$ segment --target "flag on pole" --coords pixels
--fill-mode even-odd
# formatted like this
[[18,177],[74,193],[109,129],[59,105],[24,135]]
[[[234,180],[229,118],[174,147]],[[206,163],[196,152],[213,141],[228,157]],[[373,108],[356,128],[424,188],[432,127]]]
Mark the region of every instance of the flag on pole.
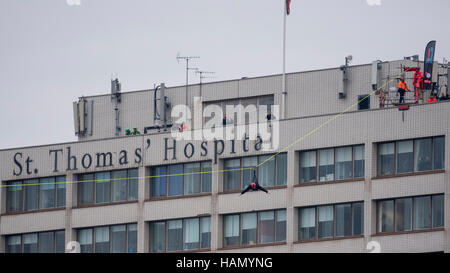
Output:
[[290,13],[290,4],[291,0],[286,0],[286,14],[289,15]]

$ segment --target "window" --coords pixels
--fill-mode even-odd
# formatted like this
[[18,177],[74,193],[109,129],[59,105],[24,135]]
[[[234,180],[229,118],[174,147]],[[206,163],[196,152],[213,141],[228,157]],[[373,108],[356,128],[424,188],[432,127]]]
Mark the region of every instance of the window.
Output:
[[316,181],[316,151],[310,151],[308,152],[302,152],[301,155],[301,182],[311,182]]
[[392,200],[388,200],[386,201],[380,201],[378,204],[378,223],[379,227],[378,228],[379,232],[390,232],[394,231],[394,201]]
[[370,109],[370,94],[365,94],[367,95],[362,95],[358,96],[358,110],[363,110]]
[[395,203],[395,215],[396,219],[395,228],[396,231],[407,231],[412,229],[411,222],[412,224],[412,198],[404,198],[400,199],[397,199]]
[[316,228],[315,215],[316,209],[314,208],[304,208],[300,209],[300,217],[299,238],[304,239],[312,239],[316,237],[315,226]]
[[298,231],[299,240],[307,240],[327,238],[347,237],[349,236],[362,235],[364,230],[364,206],[363,202],[359,202],[355,203],[350,203],[331,205],[303,208],[299,208],[299,227]]
[[364,203],[360,202],[361,203],[353,203],[352,206],[352,217],[353,231],[353,235],[360,235],[364,234]]
[[[226,107],[228,106],[235,107],[240,104],[245,108],[246,106],[250,105],[254,105],[258,112],[255,114],[252,110],[251,113],[246,111],[244,118],[245,118],[245,124],[249,124],[249,116],[254,114],[257,119],[258,117],[259,122],[266,120],[266,115],[269,110],[273,113],[274,98],[273,94],[268,96],[265,96],[249,98],[233,99],[222,101],[210,102],[204,103],[204,109],[210,105],[216,105],[222,109],[222,115],[226,113]],[[244,122],[238,122],[238,115],[235,113],[234,115],[230,116],[227,115],[228,118],[232,120],[235,125],[239,124],[243,124]],[[205,124],[212,118],[205,118],[203,124]],[[215,114],[220,114],[219,112]],[[262,107],[260,111],[260,107]]]
[[111,229],[111,253],[126,253],[127,251],[126,238],[127,236],[126,225],[119,225],[117,226],[112,226]]
[[224,163],[225,167],[223,190],[225,191],[242,190],[250,184],[253,177],[253,169],[246,169],[248,168],[252,168],[263,162],[266,162],[260,166],[257,171],[258,181],[263,187],[285,186],[287,182],[287,153],[281,153],[275,156],[268,155],[249,157],[245,157],[237,159],[226,159]]
[[79,229],[77,234],[81,249],[81,253],[133,253],[137,252],[137,224],[123,224],[125,225],[104,226],[102,227]]
[[263,212],[259,213],[259,241],[262,243],[267,243],[274,242],[275,240],[275,215],[274,211],[270,211],[266,212]]
[[352,211],[351,204],[343,204],[339,205],[335,205],[335,211],[336,219],[334,228],[336,237],[347,236],[351,236],[352,232]]
[[257,214],[255,213],[245,213],[241,215],[241,222],[242,220],[241,229],[241,244],[244,245],[251,245],[256,244],[257,240]]
[[165,222],[158,222],[154,223],[150,223],[150,241],[151,242],[150,249],[151,252],[164,252],[165,250]]
[[38,237],[37,233],[33,233],[31,234],[27,234],[23,235],[23,253],[38,253]]
[[389,175],[394,173],[394,147],[395,147],[394,143],[385,143],[379,145],[379,149],[378,151],[379,155],[378,160],[378,173],[381,175]]
[[341,148],[337,148],[336,151],[336,180],[340,180],[353,178],[352,177],[352,147],[345,147]]
[[40,208],[43,208],[42,209],[55,207],[55,179],[54,177],[52,178],[47,178],[41,179],[40,192],[39,201],[40,199]]
[[65,234],[64,230],[60,231],[49,231],[37,233],[33,233],[18,235],[14,235],[6,236],[6,253],[64,253],[65,249]]
[[365,149],[364,145],[360,145],[358,146],[354,146],[353,149],[353,173],[355,178],[363,178],[365,174],[364,170],[365,168]]
[[178,164],[174,165],[151,167],[151,182],[150,193],[151,197],[173,196],[190,195],[204,193],[211,193],[211,161],[206,161],[204,162],[196,163]]
[[208,249],[210,248],[211,240],[210,219],[210,217],[203,217],[201,218],[200,219],[200,248],[203,249]]
[[211,161],[201,162],[201,172],[202,170],[201,179],[202,183],[201,184],[202,189],[202,193],[210,193],[212,185],[211,184],[212,178],[211,174],[212,170]]
[[199,193],[201,192],[201,177],[199,173],[201,172],[200,163],[190,163],[184,165],[184,194],[187,195]]
[[98,172],[100,173],[95,173],[95,203],[109,203],[110,201],[110,172]]
[[115,202],[126,201],[127,199],[127,171],[125,170],[122,170],[118,171],[112,171],[111,174],[112,197],[112,201]]
[[430,196],[425,196],[402,198],[387,200],[381,200],[377,202],[378,226],[377,231],[381,233],[394,231],[398,232],[414,230],[420,230],[443,227],[444,221],[444,195],[434,195]]
[[191,218],[154,222],[150,223],[150,252],[160,252],[183,251],[202,249],[209,249],[211,244],[210,223],[210,217],[203,217],[199,218]]
[[318,157],[319,155],[319,181],[333,181],[334,179],[334,149],[322,149],[324,150],[319,150]]
[[246,213],[235,215],[224,215],[223,219],[224,235],[223,241],[225,247],[230,246],[244,246],[280,242],[284,242],[286,239],[286,210],[277,210],[275,211],[266,211]]
[[7,212],[14,212],[31,211],[61,207],[65,207],[66,184],[65,180],[66,180],[65,176],[60,176],[58,177],[40,178],[30,179],[19,181],[7,182],[7,192],[6,196],[7,202]]
[[182,195],[183,193],[183,175],[182,177],[183,171],[183,166],[182,164],[178,164],[176,165],[169,165],[168,168],[168,176],[169,174],[168,181],[168,196],[175,196]]
[[316,150],[310,151],[304,151],[300,153],[300,183],[313,182],[319,181],[321,182],[345,180],[356,178],[363,178],[364,176],[365,152],[364,145],[360,145],[356,146],[351,146]]
[[183,249],[186,250],[198,249],[199,247],[200,240],[199,227],[199,218],[193,218],[189,219],[184,219],[183,221],[184,228],[183,245]]
[[6,241],[6,253],[21,253],[21,236],[19,235],[15,235],[13,236],[7,236]]
[[323,238],[332,237],[333,235],[333,207],[331,206],[320,206],[322,207],[318,207],[318,238]]
[[95,253],[109,253],[110,251],[110,246],[109,244],[110,240],[109,227],[99,227],[94,229],[95,243]]
[[413,141],[399,141],[396,146],[397,146],[397,159],[396,163],[397,167],[397,173],[405,173],[412,172],[413,168]]
[[435,137],[433,143],[433,169],[438,170],[444,169],[445,149],[445,138],[443,137]]
[[138,180],[138,169],[130,169],[126,170],[122,170],[102,172],[83,174],[79,175],[78,192],[78,204],[83,205],[107,203],[137,200]]
[[420,172],[434,170],[440,170],[444,168],[444,156],[445,152],[444,137],[435,137],[431,138],[426,138],[411,140],[404,140],[395,142],[383,143],[378,144],[378,176],[388,175],[410,173]]
[[239,215],[227,215],[225,216],[224,217],[224,246],[231,246],[238,245],[239,243]]
[[39,202],[38,204],[39,198],[39,184],[38,186],[39,180],[37,179],[32,179],[24,181],[24,210],[27,211],[37,210],[39,207]]
[[16,182],[11,182],[6,185],[8,185],[7,190],[7,211],[21,211],[22,209],[22,184],[21,180]]
[[416,230],[427,229],[431,228],[431,196],[426,196],[422,197],[415,197],[414,200],[414,229]]

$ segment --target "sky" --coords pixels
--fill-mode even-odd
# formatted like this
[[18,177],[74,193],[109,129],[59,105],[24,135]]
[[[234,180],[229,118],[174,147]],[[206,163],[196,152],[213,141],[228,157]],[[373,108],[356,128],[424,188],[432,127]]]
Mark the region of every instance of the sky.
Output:
[[[190,64],[204,71],[213,71],[215,77],[203,81],[218,81],[282,73],[283,23],[284,0],[50,0],[0,0],[0,91],[2,95],[0,102],[0,124],[3,129],[0,135],[0,149],[75,141],[72,102],[83,96],[110,93],[110,77],[117,75],[122,85],[122,92],[149,89],[164,81],[168,87],[185,85],[185,63],[176,61],[177,52],[184,56],[201,56]],[[369,63],[375,60],[389,61],[417,54],[422,61],[426,43],[431,40],[437,40],[436,60],[450,59],[450,44],[448,12],[450,8],[450,0],[342,0],[291,0],[291,14],[287,17],[286,72],[293,72],[341,66],[348,55],[353,55],[352,65]],[[199,76],[190,72],[190,83],[199,83]]]

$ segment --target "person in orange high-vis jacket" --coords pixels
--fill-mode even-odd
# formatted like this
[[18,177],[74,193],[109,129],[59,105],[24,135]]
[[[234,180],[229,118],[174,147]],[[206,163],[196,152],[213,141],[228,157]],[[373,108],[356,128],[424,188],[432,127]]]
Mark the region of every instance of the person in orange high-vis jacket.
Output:
[[397,91],[400,95],[399,104],[405,103],[404,96],[406,91],[410,91],[403,77],[401,77],[399,82],[398,83],[398,91]]
[[420,70],[416,70],[414,74],[413,82],[415,91],[415,100],[416,104],[419,100],[423,103],[423,74]]

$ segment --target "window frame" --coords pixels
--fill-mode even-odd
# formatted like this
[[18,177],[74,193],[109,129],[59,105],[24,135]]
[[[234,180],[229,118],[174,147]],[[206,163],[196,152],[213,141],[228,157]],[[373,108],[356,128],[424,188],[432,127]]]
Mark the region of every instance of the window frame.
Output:
[[[123,224],[108,225],[85,227],[76,229],[76,236],[78,241],[80,241],[79,234],[80,230],[91,230],[91,238],[92,236],[91,247],[92,251],[89,253],[96,253],[95,250],[96,238],[95,238],[97,228],[108,228],[109,239],[108,242],[108,254],[112,254],[111,250],[112,232],[112,227],[125,225],[126,229],[125,230],[125,235],[126,235],[124,244],[125,246],[126,252],[123,253],[129,253],[128,250],[129,250],[128,245],[129,226],[132,225],[137,225],[137,223],[121,223]],[[137,253],[137,249],[136,247],[136,252],[134,253]]]
[[[66,208],[66,203],[62,206],[58,206],[58,197],[57,190],[58,184],[64,184],[66,190],[67,179],[67,175],[61,175],[57,176],[49,176],[34,178],[6,181],[2,184],[6,185],[10,185],[11,183],[15,183],[20,182],[20,188],[20,203],[20,210],[8,210],[9,205],[9,198],[8,189],[11,187],[19,187],[19,186],[12,186],[6,187],[5,201],[6,214],[15,214],[32,213],[49,211],[56,210],[61,210]],[[41,180],[51,179],[54,178],[53,186],[54,184],[53,195],[53,207],[47,208],[41,208]],[[25,187],[34,187],[32,186],[36,186],[36,195],[37,208],[30,210],[26,210],[25,201]],[[26,182],[32,180],[37,180],[37,185],[28,186]],[[64,177],[64,182],[58,181],[57,182],[57,178],[61,178]],[[66,194],[66,191],[63,192]]]
[[[274,186],[266,187],[264,188],[268,189],[272,189],[287,188],[287,167],[288,163],[287,156],[287,152],[276,154],[261,154],[249,156],[233,158],[224,158],[224,167],[225,165],[225,161],[230,160],[239,160],[240,164],[239,165],[239,189],[224,190],[224,185],[222,185],[222,188],[219,194],[237,193],[243,191],[243,183],[242,179],[243,175],[243,168],[249,168],[244,166],[243,162],[244,158],[257,157],[257,165],[261,163],[260,159],[261,157],[270,156],[268,157],[275,156],[268,161],[272,160],[274,161],[273,166],[273,176]],[[277,161],[279,155],[286,155],[286,185],[278,185],[278,159]],[[225,184],[225,171],[223,174],[223,184]],[[256,175],[259,180],[259,171],[256,171]]]
[[[364,218],[364,201],[358,201],[356,202],[351,202],[339,203],[327,204],[311,206],[299,207],[297,208],[298,220],[297,230],[298,238],[297,242],[300,243],[304,242],[319,241],[335,240],[356,238],[360,238],[364,237],[364,220],[363,224],[362,234],[354,235],[354,210],[355,204],[363,204],[363,211],[362,209],[363,216],[363,220]],[[345,236],[336,236],[336,207],[339,205],[349,205],[351,206],[350,211],[350,218],[351,216],[350,225],[351,235]],[[319,238],[318,229],[319,219],[318,214],[319,216],[318,208],[326,206],[332,206],[333,215],[332,232],[332,237],[327,237]],[[310,238],[304,239],[300,238],[301,220],[301,209],[309,209],[314,208],[315,225],[314,230],[314,238]]]
[[[209,251],[211,248],[211,241],[210,242],[210,248],[201,248],[201,220],[204,218],[212,217],[209,214],[208,216],[192,217],[169,219],[158,221],[150,221],[148,226],[149,234],[149,242],[148,244],[150,253],[181,253],[200,252]],[[198,249],[190,249],[186,250],[184,249],[185,229],[185,220],[189,220],[192,219],[198,219],[199,223],[198,234],[199,238],[198,245]],[[168,221],[175,221],[180,220],[182,224],[181,232],[182,236],[181,237],[181,250],[168,251],[167,249]],[[153,223],[164,223],[164,250],[160,252],[152,252],[151,227]],[[210,234],[211,234],[211,220],[210,222]],[[210,240],[213,238],[210,235]]]
[[[294,186],[303,186],[320,185],[330,183],[336,183],[356,181],[364,181],[366,173],[365,167],[365,163],[363,167],[364,173],[364,177],[355,177],[355,148],[360,146],[364,147],[364,163],[366,162],[365,157],[366,152],[365,148],[365,144],[352,144],[354,145],[349,145],[334,147],[330,147],[317,149],[303,150],[299,151],[299,178],[297,184]],[[343,179],[337,179],[336,170],[336,153],[337,155],[336,149],[352,147],[351,156],[352,156],[351,163],[351,178]],[[319,172],[319,150],[328,150],[333,148],[334,158],[334,171],[333,180],[324,181],[320,181]],[[301,155],[306,152],[311,152],[315,153],[315,181],[308,181],[302,182],[302,168]]]
[[[255,211],[243,212],[237,213],[225,214],[221,215],[222,219],[223,219],[222,224],[222,249],[248,248],[254,247],[258,247],[274,245],[286,244],[287,236],[285,236],[285,241],[277,241],[276,237],[277,233],[278,211],[286,211],[286,208],[278,209]],[[257,213],[256,222],[256,238],[257,242],[254,244],[242,244],[242,215],[247,213]],[[273,242],[261,243],[260,228],[260,212],[274,212],[274,221],[273,219],[274,230],[273,234],[274,238]],[[239,222],[238,229],[239,233],[238,240],[238,244],[234,245],[229,245],[225,246],[225,219],[224,221],[225,216],[238,216]],[[285,230],[286,235],[288,230]],[[287,229],[287,224],[286,227]]]
[[[376,231],[374,235],[383,235],[400,234],[420,232],[424,232],[444,229],[445,225],[441,227],[433,227],[433,196],[441,196],[446,194],[441,193],[439,194],[423,195],[411,196],[383,199],[376,200]],[[414,224],[415,215],[414,211],[415,207],[415,199],[420,197],[430,197],[430,228],[420,229],[415,229]],[[411,229],[403,231],[396,231],[396,206],[397,200],[404,199],[407,198],[412,198],[411,213]],[[383,232],[379,231],[379,224],[380,226],[379,216],[380,210],[379,212],[378,206],[379,202],[384,201],[394,201],[393,208],[393,231]],[[444,204],[444,222],[445,220],[445,202]]]
[[[93,177],[92,181],[88,180],[86,181],[90,181],[92,194],[91,201],[90,203],[80,203],[80,191],[79,189],[80,183],[77,183],[77,195],[76,199],[77,203],[77,207],[83,207],[102,206],[106,205],[128,203],[137,202],[139,199],[130,199],[129,190],[130,180],[134,181],[131,183],[139,183],[139,178],[134,177],[130,177],[129,173],[133,170],[139,169],[137,168],[128,168],[124,169],[120,169],[104,171],[95,172],[81,173],[77,174],[77,179],[83,181],[81,177],[89,175],[92,175]],[[116,171],[126,171],[126,187],[126,200],[122,201],[113,201],[113,192],[114,188],[112,184],[117,180],[112,181],[112,173]],[[96,180],[97,182],[96,175],[98,173],[105,173],[105,172],[109,173],[109,181],[106,183],[109,183],[109,202],[97,203],[96,196]]]
[[[149,197],[147,200],[176,199],[177,198],[191,197],[211,195],[212,193],[212,176],[210,176],[211,182],[210,180],[210,184],[211,192],[203,192],[203,182],[204,176],[202,175],[203,167],[206,162],[211,162],[211,168],[210,172],[212,173],[212,161],[208,160],[204,161],[196,161],[180,163],[165,165],[158,165],[150,166],[150,175],[153,176],[153,169],[159,167],[165,169],[165,195],[159,196],[153,196],[152,189],[152,183],[154,182],[150,176],[149,181],[149,190],[148,188]],[[187,194],[184,193],[185,179],[185,164],[192,164],[197,162],[200,166],[200,173],[194,175],[198,175],[200,180],[200,189],[199,193]],[[182,181],[181,187],[182,193],[181,195],[172,195],[174,196],[169,195],[169,176],[168,171],[171,165],[182,165],[182,173],[181,177]]]
[[[407,139],[403,139],[392,141],[387,141],[375,143],[377,144],[376,174],[376,178],[387,178],[401,176],[405,176],[425,174],[430,173],[441,172],[445,171],[445,161],[443,163],[444,169],[435,169],[435,160],[434,156],[435,152],[434,150],[435,146],[435,138],[444,138],[444,149],[445,147],[445,136],[441,135],[437,136],[433,136],[417,138]],[[429,170],[419,171],[415,171],[415,164],[416,140],[424,140],[426,139],[431,139],[431,151],[430,156],[431,164],[430,162],[431,167]],[[412,162],[412,172],[398,173],[397,166],[398,148],[397,146],[398,142],[403,142],[406,141],[413,141],[413,148],[412,155],[413,155]],[[394,145],[393,174],[380,174],[379,165],[380,167],[380,150],[381,144],[388,144],[393,143]]]
[[[37,244],[36,248],[37,250],[36,254],[43,253],[56,253],[57,247],[56,233],[59,232],[63,231],[64,233],[64,239],[65,237],[65,230],[47,230],[49,231],[45,231],[26,233],[14,234],[6,235],[5,237],[5,253],[9,253],[7,251],[9,245],[8,244],[8,239],[9,237],[20,236],[20,252],[17,253],[23,254],[24,252],[24,238],[22,238],[26,235],[29,235],[36,234],[37,238]],[[53,252],[39,252],[40,246],[40,234],[42,234],[43,233],[52,233],[53,239]],[[65,242],[64,245],[65,247]]]

